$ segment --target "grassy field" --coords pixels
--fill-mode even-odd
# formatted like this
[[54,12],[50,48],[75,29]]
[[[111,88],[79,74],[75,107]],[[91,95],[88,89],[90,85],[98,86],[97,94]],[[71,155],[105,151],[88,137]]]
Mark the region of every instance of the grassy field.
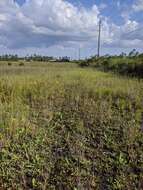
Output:
[[81,69],[76,64],[40,63],[24,63],[24,65],[17,63],[8,64],[1,61],[0,66],[0,189],[10,189],[63,190],[96,190],[138,190],[143,189],[143,131],[141,130],[143,107],[143,81],[97,71],[91,68]]

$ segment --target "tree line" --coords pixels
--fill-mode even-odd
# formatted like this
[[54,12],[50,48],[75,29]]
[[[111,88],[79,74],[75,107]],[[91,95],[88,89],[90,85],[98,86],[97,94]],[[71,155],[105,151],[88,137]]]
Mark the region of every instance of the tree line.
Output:
[[31,55],[29,55],[21,57],[16,54],[15,55],[9,54],[3,54],[5,55],[0,55],[0,61],[17,61],[21,60],[28,61],[39,61],[44,62],[53,61],[68,62],[70,61],[70,57],[65,56],[63,57],[56,58],[52,56],[44,56],[35,54]]

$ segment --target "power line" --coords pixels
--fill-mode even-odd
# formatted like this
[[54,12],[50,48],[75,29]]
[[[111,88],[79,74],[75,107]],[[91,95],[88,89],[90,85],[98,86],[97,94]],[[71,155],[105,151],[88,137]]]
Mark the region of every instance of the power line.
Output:
[[81,50],[79,46],[79,62],[81,58]]
[[139,31],[143,29],[143,26],[140,27],[135,29],[131,31],[125,33],[126,35],[133,34],[135,32]]

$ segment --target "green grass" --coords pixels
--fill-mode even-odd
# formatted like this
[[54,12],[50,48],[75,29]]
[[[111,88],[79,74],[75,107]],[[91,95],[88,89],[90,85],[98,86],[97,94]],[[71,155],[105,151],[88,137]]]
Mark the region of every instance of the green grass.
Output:
[[47,189],[52,190],[56,189],[60,190],[99,189],[125,189],[134,190],[142,189],[143,171],[143,133],[141,129],[143,106],[143,81],[141,80],[126,78],[122,78],[113,74],[100,72],[92,69],[82,69],[73,64],[40,63],[26,63],[23,67],[14,62],[10,67],[5,63],[1,64],[0,69],[0,170],[0,187],[3,189]]

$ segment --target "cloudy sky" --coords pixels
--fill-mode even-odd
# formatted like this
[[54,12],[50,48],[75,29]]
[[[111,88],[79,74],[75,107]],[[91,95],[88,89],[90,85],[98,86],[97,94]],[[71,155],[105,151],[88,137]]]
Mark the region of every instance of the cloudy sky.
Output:
[[102,19],[102,41],[102,54],[117,54],[123,51],[128,52],[134,48],[140,51],[143,51],[143,0],[0,0],[0,54],[7,53],[16,53],[20,55],[24,55],[36,53],[38,54],[58,56],[67,55],[74,58],[77,57],[79,48],[80,46],[82,56],[90,56],[96,54],[97,50],[97,46],[98,24],[100,19]]

